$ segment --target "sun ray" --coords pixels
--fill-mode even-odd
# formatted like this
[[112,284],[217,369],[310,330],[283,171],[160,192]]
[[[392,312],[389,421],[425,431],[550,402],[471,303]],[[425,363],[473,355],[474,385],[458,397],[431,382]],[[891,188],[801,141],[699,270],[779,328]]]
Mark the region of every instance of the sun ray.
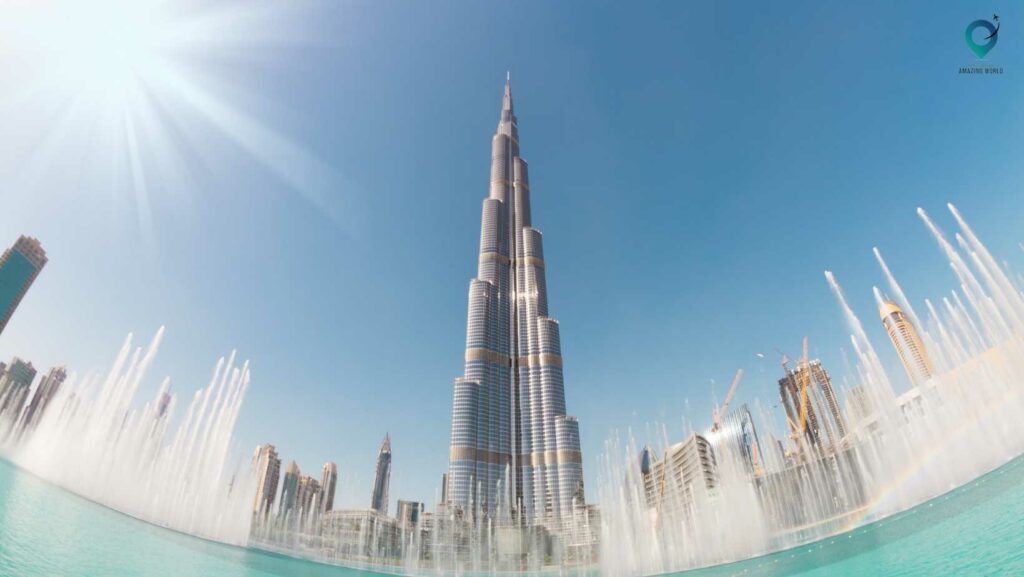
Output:
[[[65,0],[11,3],[0,26],[0,122],[9,129],[0,147],[0,176],[17,185],[19,195],[107,195],[109,207],[130,206],[143,243],[153,247],[160,207],[210,188],[209,178],[237,173],[216,162],[226,142],[277,179],[279,191],[298,196],[335,224],[347,229],[342,196],[348,191],[340,174],[296,138],[276,127],[265,106],[257,110],[232,97],[231,82],[246,82],[244,76],[223,77],[209,62],[250,62],[274,52],[262,49],[301,45],[311,36],[299,26],[308,19],[310,2],[181,4],[155,0],[106,0],[99,5]],[[218,143],[197,135],[210,133],[224,140]]]

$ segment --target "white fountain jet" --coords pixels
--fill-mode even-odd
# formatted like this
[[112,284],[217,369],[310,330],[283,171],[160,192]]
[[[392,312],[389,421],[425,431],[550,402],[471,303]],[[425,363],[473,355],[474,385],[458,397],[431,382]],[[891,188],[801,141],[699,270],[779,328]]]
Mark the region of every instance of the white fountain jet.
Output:
[[[1024,408],[1024,295],[952,204],[948,206],[960,229],[952,244],[922,209],[917,212],[939,246],[959,286],[940,302],[924,301],[928,317],[925,325],[878,249],[873,249],[890,294],[922,335],[924,354],[940,361],[931,376],[898,395],[867,330],[850,305],[836,277],[829,271],[824,275],[849,329],[853,366],[844,381],[851,385],[846,394],[846,432],[838,442],[828,445],[807,443],[801,430],[792,427],[788,446],[768,432],[757,447],[763,452],[752,471],[737,470],[729,448],[717,451],[705,474],[713,479],[711,492],[701,488],[698,475],[689,480],[698,451],[672,453],[678,464],[663,478],[656,473],[665,470],[657,451],[639,450],[631,434],[625,444],[616,438],[606,444],[600,490],[603,523],[601,568],[609,575],[638,575],[677,571],[728,561],[825,538],[904,510],[963,484],[1024,453],[1024,430],[1018,424]],[[676,516],[666,514],[660,488],[667,482],[683,485],[685,498],[677,500]],[[742,544],[722,539],[721,527],[747,538]],[[738,488],[744,480],[756,498],[750,502]],[[876,304],[885,300],[881,290],[874,288]],[[662,453],[672,445],[662,440]]]
[[234,354],[219,360],[207,386],[196,392],[176,430],[168,434],[176,403],[169,391],[169,379],[162,380],[156,397],[141,408],[133,408],[136,395],[155,358],[165,331],[161,326],[146,349],[132,347],[132,334],[127,337],[95,396],[96,378],[69,377],[33,427],[18,430],[6,441],[3,453],[18,465],[47,480],[84,497],[143,520],[172,529],[233,544],[245,545],[248,535],[255,486],[248,471],[231,471],[227,465],[234,427],[250,380],[248,362],[236,367]]

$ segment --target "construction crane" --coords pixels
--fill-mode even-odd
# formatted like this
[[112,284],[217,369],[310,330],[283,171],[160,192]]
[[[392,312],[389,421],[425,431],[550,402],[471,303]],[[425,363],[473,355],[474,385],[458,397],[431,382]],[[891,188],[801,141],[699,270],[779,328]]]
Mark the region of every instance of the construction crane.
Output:
[[[810,383],[810,370],[808,350],[808,339],[805,335],[803,339],[802,354],[802,359],[798,361],[797,368],[795,372],[799,394],[799,407],[798,414],[799,424],[795,423],[787,414],[787,421],[790,427],[791,433],[790,437],[797,442],[807,430],[808,400],[808,391]],[[788,378],[789,374],[788,365],[789,359],[784,354],[781,364]]]
[[721,419],[725,415],[737,389],[739,383],[743,375],[743,370],[741,367],[737,372],[731,384],[724,401],[721,407],[713,411],[713,424],[711,428],[711,432],[717,432],[720,428]]
[[758,443],[754,442],[751,447],[751,459],[753,468],[753,472],[755,477],[761,477],[764,473],[761,463],[760,453],[758,447]]

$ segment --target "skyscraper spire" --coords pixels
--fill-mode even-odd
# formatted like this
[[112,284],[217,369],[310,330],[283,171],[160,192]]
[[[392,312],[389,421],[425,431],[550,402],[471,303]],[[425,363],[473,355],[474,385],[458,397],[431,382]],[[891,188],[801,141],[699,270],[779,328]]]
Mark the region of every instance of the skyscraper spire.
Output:
[[549,316],[541,232],[531,225],[527,163],[520,157],[517,120],[513,112],[509,75],[507,75],[500,121],[492,141],[489,195],[484,199],[477,276],[470,282],[464,374],[454,382],[452,431],[447,494],[448,503],[470,515],[490,518],[512,516],[524,523],[554,524],[569,515],[574,506],[582,506],[583,475],[577,419],[566,414],[558,322]]
[[512,112],[513,108],[512,99],[510,84],[510,72],[507,71],[506,76],[506,80],[503,99],[503,111],[507,110]]

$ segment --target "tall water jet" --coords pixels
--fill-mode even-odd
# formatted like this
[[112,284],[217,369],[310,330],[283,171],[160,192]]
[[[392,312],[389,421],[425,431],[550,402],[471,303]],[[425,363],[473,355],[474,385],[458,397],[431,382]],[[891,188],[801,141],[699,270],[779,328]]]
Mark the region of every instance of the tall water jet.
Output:
[[233,432],[250,379],[248,363],[236,366],[234,353],[218,361],[208,385],[196,392],[176,429],[170,429],[177,403],[169,388],[169,378],[162,381],[155,398],[135,409],[135,397],[155,358],[164,333],[162,326],[146,348],[132,348],[133,335],[128,335],[104,379],[71,375],[35,424],[27,427],[19,416],[5,417],[14,422],[3,446],[4,455],[23,468],[65,489],[124,513],[158,525],[231,544],[244,545],[248,536],[254,485],[248,471],[232,471],[227,465]]
[[[679,570],[718,563],[820,539],[899,512],[965,483],[1024,452],[1024,431],[1017,425],[1024,403],[1024,296],[955,208],[949,206],[961,230],[954,247],[921,208],[917,212],[938,244],[960,286],[937,307],[927,300],[928,324],[923,323],[877,248],[873,251],[892,295],[921,333],[925,355],[942,360],[929,377],[915,379],[911,388],[898,395],[864,326],[848,302],[835,274],[824,274],[849,329],[855,385],[846,391],[847,429],[836,444],[806,444],[799,424],[790,423],[790,447],[784,450],[774,434],[760,435],[769,441],[752,444],[762,453],[754,466],[737,472],[736,452],[727,445],[716,450],[706,472],[716,480],[707,491],[695,477],[687,481],[693,490],[683,501],[687,514],[668,524],[659,491],[663,481],[648,473],[666,459],[630,436],[624,443],[615,438],[607,444],[600,492],[603,526],[601,568],[612,575],[636,575]],[[745,542],[726,545],[714,538],[722,521],[734,532],[749,536]],[[734,512],[737,503],[745,503],[736,488],[744,479],[755,495],[740,515]],[[771,431],[771,419],[762,417],[756,427]],[[877,288],[873,291],[879,305],[887,300]],[[661,450],[670,452],[673,447],[663,440]],[[672,469],[686,479],[685,468]]]
[[[876,246],[873,250],[874,255],[885,276],[889,289],[892,293],[897,303],[909,317],[911,322],[919,331],[922,339],[930,350],[937,351],[941,350],[937,343],[935,342],[926,325],[922,323],[911,302],[907,297],[899,283],[889,268],[880,251]],[[940,356],[940,360],[945,361],[944,357]],[[876,292],[876,300],[878,295]]]
[[890,406],[895,396],[891,383],[872,344],[865,331],[859,319],[850,307],[840,286],[834,275],[831,271],[825,271],[824,275],[831,289],[839,304],[851,333],[850,338],[855,350],[858,354],[861,366],[866,372],[867,380],[866,385],[876,407],[883,407]]
[[982,261],[978,266],[986,270],[995,281],[993,289],[999,293],[1000,299],[1010,307],[1019,325],[1024,327],[1024,300],[1019,289],[1015,287],[1009,277],[999,265],[962,216],[958,210],[951,202],[947,206],[970,245],[974,253],[980,255]]
[[877,247],[873,247],[873,253],[878,263],[882,270],[888,285],[900,307],[907,313],[913,323],[918,327],[922,327],[920,320],[915,311],[912,304],[906,296],[900,285],[890,270],[880,251]]

